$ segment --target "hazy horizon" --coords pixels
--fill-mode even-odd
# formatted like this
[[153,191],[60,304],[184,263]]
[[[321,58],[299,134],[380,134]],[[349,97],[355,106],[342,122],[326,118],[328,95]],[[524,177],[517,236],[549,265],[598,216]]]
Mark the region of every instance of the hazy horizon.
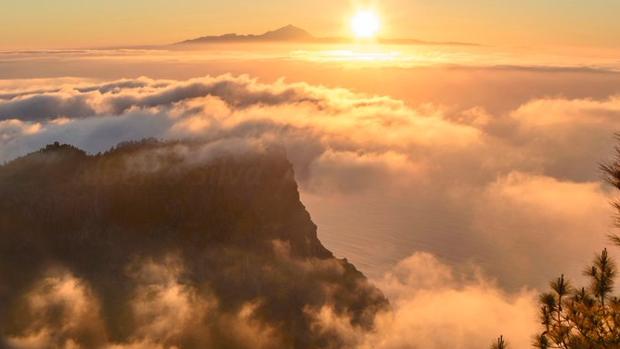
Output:
[[68,48],[166,44],[206,35],[218,35],[226,33],[257,34],[289,24],[299,26],[318,36],[349,36],[348,18],[359,8],[371,8],[382,16],[382,36],[412,38],[431,41],[475,42],[490,45],[545,47],[573,46],[618,48],[617,34],[620,27],[614,16],[620,9],[620,4],[610,0],[597,0],[584,3],[555,0],[543,2],[530,0],[516,4],[502,4],[479,0],[465,3],[455,0],[432,4],[399,0],[381,1],[297,1],[239,2],[235,3],[189,0],[178,1],[173,3],[139,0],[128,3],[119,0],[103,3],[91,2],[82,4],[71,0],[55,1],[53,5],[42,0],[30,0],[6,3],[0,19],[10,31],[0,33],[1,49]]

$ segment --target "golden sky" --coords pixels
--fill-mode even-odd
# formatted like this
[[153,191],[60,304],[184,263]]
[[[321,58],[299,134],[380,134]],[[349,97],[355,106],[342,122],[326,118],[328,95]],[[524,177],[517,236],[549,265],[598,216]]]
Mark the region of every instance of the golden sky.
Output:
[[459,41],[520,46],[580,46],[619,47],[620,23],[616,18],[620,10],[620,2],[613,0],[576,1],[572,0],[527,0],[516,2],[481,0],[462,1],[458,0],[427,1],[393,0],[366,2],[347,0],[271,0],[259,1],[237,0],[222,1],[198,0],[123,0],[95,1],[65,0],[23,0],[3,2],[0,18],[4,28],[0,32],[0,49],[89,47],[169,43],[198,36],[231,32],[244,33],[258,33],[288,24],[293,24],[306,29],[318,36],[349,35],[349,19],[359,8],[372,8],[380,14],[383,25],[382,36],[418,38],[426,40]]

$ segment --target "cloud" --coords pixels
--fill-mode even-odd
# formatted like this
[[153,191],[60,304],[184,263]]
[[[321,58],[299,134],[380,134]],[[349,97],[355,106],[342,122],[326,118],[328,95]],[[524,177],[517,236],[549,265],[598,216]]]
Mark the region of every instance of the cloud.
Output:
[[[487,269],[491,272],[511,281],[514,285],[527,284],[529,280],[536,280],[535,285],[543,285],[556,274],[564,273],[578,279],[581,268],[589,262],[591,254],[606,245],[606,232],[611,229],[613,212],[610,206],[612,196],[605,192],[600,183],[594,182],[576,182],[561,180],[552,177],[513,172],[499,178],[487,186],[474,205],[472,225],[473,231],[479,232],[482,239],[494,245],[489,251],[489,259],[495,263]],[[532,272],[526,275],[507,271],[515,267]],[[510,249],[527,250],[529,253],[507,253]],[[554,250],[558,253],[549,253]]]
[[[286,345],[277,328],[267,322],[261,321],[255,316],[262,304],[249,302],[231,314],[224,310],[215,295],[192,286],[183,281],[184,265],[177,256],[170,255],[160,260],[135,260],[126,271],[136,284],[129,303],[132,331],[129,339],[122,343],[112,340],[105,326],[99,299],[86,282],[65,269],[50,270],[24,297],[29,322],[23,335],[9,337],[5,342],[9,347],[17,349],[47,348],[51,344],[64,348],[98,347],[108,349],[211,347],[224,343],[237,348],[280,348]],[[324,343],[325,348],[385,349],[406,348],[478,348],[490,342],[495,334],[503,334],[514,347],[529,347],[532,335],[537,331],[536,292],[525,289],[512,293],[506,293],[475,269],[459,273],[429,253],[417,253],[402,261],[376,282],[390,298],[393,306],[377,315],[373,329],[367,330],[352,325],[352,319],[335,309],[333,303],[318,307],[307,306],[304,311],[312,322],[312,336],[341,339]],[[274,248],[279,256],[310,271],[328,272],[341,266],[328,261],[301,261],[292,256],[286,243],[274,241]]]
[[[620,119],[620,98],[612,96],[602,99],[538,98],[504,114],[493,114],[482,106],[461,111],[430,105],[414,108],[399,100],[306,84],[262,83],[250,78],[225,75],[183,81],[140,79],[95,83],[88,81],[33,82],[32,89],[20,82],[3,90],[0,104],[5,120],[0,121],[0,160],[10,160],[54,141],[72,143],[93,153],[104,151],[116,143],[148,137],[186,140],[172,146],[133,154],[124,164],[125,174],[159,173],[162,162],[173,158],[179,170],[187,170],[227,154],[266,153],[267,149],[282,148],[293,165],[303,200],[318,225],[320,237],[337,255],[346,257],[370,275],[392,304],[390,312],[371,307],[370,313],[344,311],[338,304],[364,304],[376,294],[364,285],[358,286],[362,299],[343,291],[337,283],[326,282],[317,290],[311,280],[340,280],[348,272],[339,262],[299,258],[293,245],[275,238],[269,245],[274,260],[267,270],[251,270],[261,259],[240,249],[208,250],[208,259],[240,262],[218,266],[205,282],[186,282],[195,266],[174,254],[133,260],[120,275],[131,286],[127,298],[101,292],[103,284],[93,283],[89,275],[61,269],[36,277],[22,300],[29,319],[37,319],[7,339],[15,348],[35,348],[52,341],[68,347],[93,343],[117,349],[186,346],[204,347],[222,343],[235,347],[277,348],[291,344],[290,328],[283,325],[281,307],[294,308],[304,313],[295,318],[312,335],[297,340],[353,348],[478,348],[502,333],[516,347],[527,347],[537,328],[535,294],[552,278],[563,272],[575,280],[593,252],[603,247],[612,223],[609,188],[601,184],[596,164],[609,158]],[[261,291],[270,297],[226,297],[255,284],[229,279],[240,272],[267,275]],[[282,305],[281,282],[301,275],[307,277],[286,291],[312,301]],[[102,329],[109,319],[125,319],[115,328]],[[109,304],[123,299],[124,313]],[[354,325],[373,321],[374,327]]]
[[129,322],[132,327],[130,337],[126,342],[113,341],[110,337],[103,316],[99,299],[86,281],[78,278],[66,269],[51,270],[25,295],[23,308],[28,312],[20,317],[27,322],[22,334],[6,338],[4,345],[16,349],[35,349],[53,347],[63,348],[148,349],[156,348],[211,347],[225,344],[240,348],[276,348],[283,345],[276,329],[254,318],[257,304],[248,303],[240,308],[238,312],[230,314],[222,311],[215,296],[205,293],[181,281],[182,264],[176,257],[170,256],[162,261],[156,262],[152,260],[135,262],[130,273],[137,283],[129,303],[131,318]]
[[473,271],[469,273],[458,273],[429,253],[417,253],[400,262],[377,282],[391,300],[393,310],[378,315],[376,328],[371,332],[360,331],[350,326],[346,318],[337,315],[328,306],[312,313],[315,319],[315,331],[340,333],[342,337],[348,339],[348,347],[361,349],[372,348],[381,349],[414,348],[436,349],[447,348],[472,349],[486,346],[493,334],[502,334],[510,340],[510,344],[517,348],[525,348],[530,346],[532,335],[538,330],[537,323],[536,293],[530,290],[523,290],[510,294],[505,293],[492,282]]
[[100,345],[105,341],[105,327],[100,318],[100,305],[93,296],[92,292],[86,284],[66,270],[57,269],[48,271],[47,275],[40,279],[25,296],[23,300],[25,312],[21,317],[22,325],[26,328],[22,335],[10,337],[5,342],[8,347],[18,349],[32,349],[43,348],[53,345],[65,348],[74,348],[79,347],[78,343],[92,347]]
[[25,121],[31,121],[66,116],[74,118],[91,115],[95,112],[82,98],[71,96],[66,96],[48,95],[42,94],[15,100],[0,105],[0,119],[4,120],[9,119],[18,118]]
[[[611,195],[599,182],[598,163],[607,160],[614,144],[613,135],[620,119],[620,100],[613,96],[603,99],[544,98],[532,100],[509,112],[494,115],[481,106],[461,111],[430,104],[414,108],[397,99],[302,83],[262,83],[247,76],[226,75],[180,81],[143,78],[103,82],[69,79],[31,81],[32,87],[23,81],[4,81],[0,110],[13,110],[0,125],[0,159],[6,161],[55,141],[70,143],[92,152],[100,152],[119,142],[143,138],[186,139],[210,143],[211,151],[267,148],[275,144],[285,148],[301,186],[302,197],[320,228],[321,238],[339,254],[347,257],[375,277],[415,251],[430,251],[456,265],[473,262],[482,266],[505,287],[515,289],[522,285],[543,286],[548,278],[562,271],[571,274],[564,266],[586,262],[593,250],[602,247],[611,225],[610,211],[604,208]],[[574,237],[572,241],[556,241],[554,247],[543,243],[548,236],[560,236],[565,232]],[[529,259],[549,261],[542,272]],[[516,262],[521,267],[517,275],[507,276]],[[37,109],[39,99],[56,101]],[[525,240],[535,248],[522,248]],[[566,250],[573,254],[570,262],[565,256]],[[518,196],[537,198],[519,201]]]
[[215,96],[236,108],[244,108],[253,105],[276,105],[288,103],[319,103],[320,100],[312,96],[312,90],[307,85],[299,84],[299,86],[282,84],[262,85],[247,77],[234,78],[228,77],[194,79],[184,82],[171,83],[163,81],[155,81],[144,78],[135,81],[124,80],[92,86],[78,86],[46,91],[38,90],[2,94],[0,100],[0,119],[42,120],[60,117],[79,118],[104,114],[119,115],[133,108],[143,109],[157,107],[169,107],[176,103],[202,97]]

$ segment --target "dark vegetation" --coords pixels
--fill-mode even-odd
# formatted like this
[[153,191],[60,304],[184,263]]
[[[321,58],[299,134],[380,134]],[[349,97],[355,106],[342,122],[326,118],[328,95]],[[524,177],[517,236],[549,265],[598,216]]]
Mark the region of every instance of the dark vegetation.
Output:
[[[217,298],[222,313],[234,314],[250,301],[258,304],[253,316],[254,320],[276,329],[282,338],[281,346],[295,348],[339,347],[340,339],[335,334],[314,332],[305,310],[329,305],[339,314],[350,318],[353,325],[370,329],[376,312],[387,307],[387,301],[356,268],[345,260],[336,259],[318,240],[315,226],[300,200],[292,168],[283,151],[277,149],[242,155],[218,154],[200,159],[201,144],[148,141],[123,144],[105,153],[92,156],[70,145],[54,144],[0,167],[0,348],[4,337],[20,335],[30,319],[20,309],[24,293],[52,266],[60,265],[88,284],[100,302],[109,343],[126,343],[135,330],[128,305],[137,286],[127,274],[127,266],[140,257],[163,261],[171,252],[181,257],[184,266],[183,283]],[[234,329],[215,331],[216,348],[239,348]],[[201,347],[201,339],[192,337],[174,337],[160,344],[185,348]],[[71,340],[84,347],[95,348],[101,343],[85,334]],[[286,247],[285,257],[280,256],[274,247],[275,243]]]
[[[536,348],[547,349],[613,349],[620,348],[620,299],[613,294],[617,272],[616,265],[605,248],[599,255],[595,256],[593,263],[584,270],[584,274],[589,280],[589,285],[581,287],[575,287],[563,275],[550,283],[550,291],[540,295],[540,318],[543,330],[536,337],[533,344]],[[616,189],[620,191],[620,145],[616,150],[616,159],[610,163],[600,166],[608,183]],[[620,228],[620,200],[613,203],[617,211],[616,223]],[[612,234],[611,241],[616,245],[620,245],[620,237]],[[499,341],[491,348],[500,348]]]
[[500,336],[497,340],[491,347],[491,349],[506,349],[508,348],[508,344],[507,343],[504,339],[503,336]]

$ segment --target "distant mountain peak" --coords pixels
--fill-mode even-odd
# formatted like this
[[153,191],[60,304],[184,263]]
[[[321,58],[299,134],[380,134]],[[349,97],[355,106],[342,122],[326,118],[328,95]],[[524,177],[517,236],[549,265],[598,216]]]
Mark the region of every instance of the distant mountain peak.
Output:
[[314,37],[311,34],[305,30],[290,24],[275,30],[266,32],[260,36],[266,38],[283,39],[281,40],[294,39],[310,39]]
[[243,35],[232,33],[214,36],[206,36],[181,42],[177,44],[191,44],[212,43],[235,42],[255,42],[278,41],[310,41],[315,40],[314,36],[305,30],[291,24],[287,25],[277,29],[268,31],[260,35],[250,34]]
[[[250,43],[279,42],[320,43],[327,44],[348,43],[352,42],[353,38],[341,37],[316,37],[307,31],[292,24],[289,24],[280,28],[268,31],[262,34],[242,34],[230,33],[221,35],[209,36],[205,36],[176,43],[175,45],[192,45],[224,43]],[[402,39],[386,38],[377,38],[376,42],[384,44],[407,45],[439,45],[478,46],[478,44],[461,42],[438,42],[428,41],[406,38]]]

